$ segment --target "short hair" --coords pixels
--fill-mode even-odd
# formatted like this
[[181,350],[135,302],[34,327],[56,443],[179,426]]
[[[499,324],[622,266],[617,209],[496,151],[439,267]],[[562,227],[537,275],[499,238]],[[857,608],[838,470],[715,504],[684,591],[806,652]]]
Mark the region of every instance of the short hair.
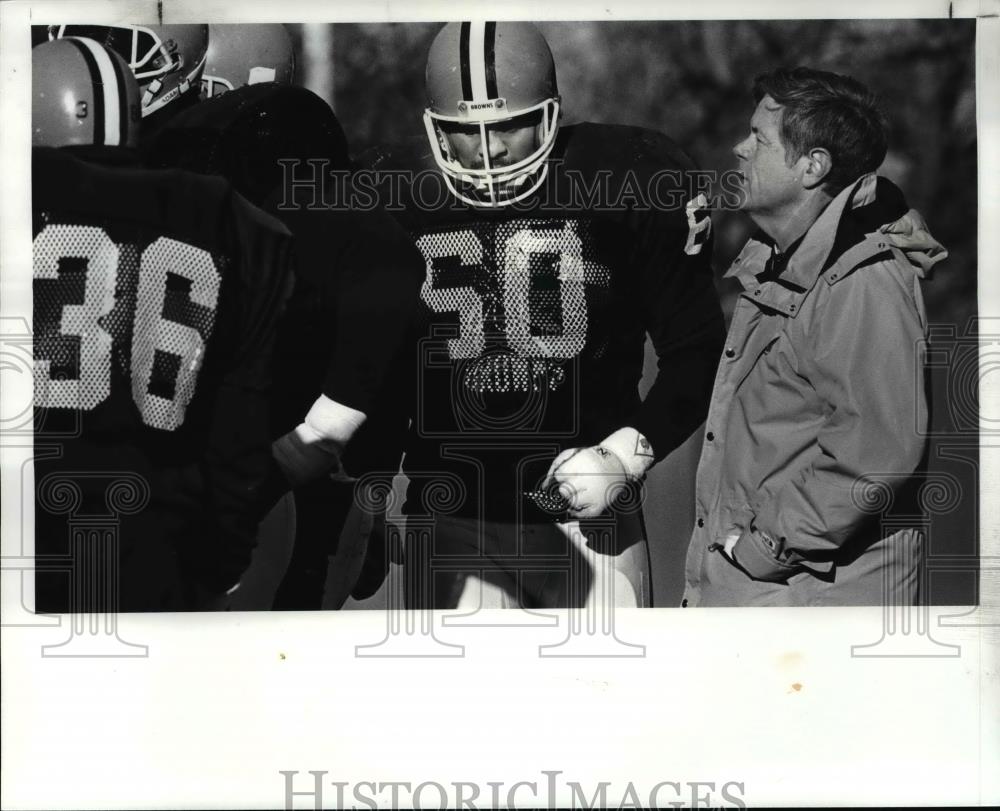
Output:
[[779,133],[791,163],[812,149],[821,147],[830,153],[833,165],[823,184],[827,191],[837,193],[866,173],[874,171],[880,166],[887,152],[887,122],[874,93],[862,83],[850,77],[804,67],[777,69],[754,78],[753,92],[756,103],[768,95],[783,108]]

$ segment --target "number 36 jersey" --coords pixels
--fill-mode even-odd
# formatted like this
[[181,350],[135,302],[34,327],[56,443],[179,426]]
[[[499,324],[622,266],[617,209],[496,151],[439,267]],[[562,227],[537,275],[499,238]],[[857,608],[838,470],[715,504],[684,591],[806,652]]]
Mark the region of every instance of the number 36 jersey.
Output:
[[[422,292],[426,321],[414,365],[417,379],[412,428],[405,465],[412,481],[408,510],[433,509],[448,491],[446,510],[503,521],[542,519],[523,493],[537,489],[555,455],[566,448],[596,444],[620,427],[633,426],[648,439],[660,459],[686,439],[705,417],[723,335],[722,318],[711,271],[711,221],[699,206],[694,164],[671,140],[657,133],[633,127],[581,124],[561,128],[543,186],[529,199],[501,209],[472,208],[449,196],[433,165],[426,140],[384,150],[368,159],[381,188],[399,192],[400,218],[425,258],[426,274]],[[647,334],[657,355],[658,374],[644,400],[638,396]],[[412,174],[397,178],[392,173],[405,168]]]
[[127,150],[90,148],[74,156],[68,150],[36,149],[33,154],[33,290],[36,475],[36,551],[58,555],[65,548],[68,516],[55,494],[67,486],[81,494],[76,514],[107,513],[104,497],[116,476],[133,488],[138,502],[119,516],[123,610],[177,606],[150,581],[139,585],[128,580],[145,559],[151,572],[155,556],[172,559],[211,589],[233,585],[248,562],[256,527],[250,509],[256,488],[263,479],[270,450],[266,405],[275,323],[290,285],[290,238],[283,227],[238,197],[224,180],[171,171],[154,172],[133,168]]

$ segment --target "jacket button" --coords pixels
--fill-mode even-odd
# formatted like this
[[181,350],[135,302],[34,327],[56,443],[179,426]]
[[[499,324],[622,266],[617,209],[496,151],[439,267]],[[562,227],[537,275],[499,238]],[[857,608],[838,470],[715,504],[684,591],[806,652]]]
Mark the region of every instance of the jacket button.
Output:
[[730,347],[725,350],[725,355],[727,358],[731,358],[735,357],[736,351],[732,348]]
[[706,434],[707,441],[713,441],[715,437],[714,433],[710,431]]
[[760,296],[761,295],[761,291],[762,290],[758,289],[754,291],[754,295],[756,296]]
[[699,517],[696,522],[698,527],[700,528],[704,527],[704,519],[700,517]]

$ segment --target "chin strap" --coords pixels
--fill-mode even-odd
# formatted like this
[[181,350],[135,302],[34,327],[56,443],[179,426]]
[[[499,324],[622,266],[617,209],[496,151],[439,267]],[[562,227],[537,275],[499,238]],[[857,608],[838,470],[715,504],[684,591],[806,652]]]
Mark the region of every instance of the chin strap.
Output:
[[162,87],[162,81],[159,79],[155,79],[147,86],[141,101],[141,107],[146,108],[153,100]]

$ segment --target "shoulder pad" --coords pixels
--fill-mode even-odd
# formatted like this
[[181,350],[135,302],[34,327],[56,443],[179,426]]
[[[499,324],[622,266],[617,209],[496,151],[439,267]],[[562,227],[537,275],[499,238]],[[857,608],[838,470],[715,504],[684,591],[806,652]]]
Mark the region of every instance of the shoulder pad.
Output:
[[333,111],[319,96],[304,88],[274,84],[259,84],[246,86],[198,104],[176,117],[157,137],[149,152],[149,164],[154,167],[171,167],[224,176],[251,202],[259,203],[282,180],[280,159],[325,159],[333,169],[350,167],[346,137]]
[[426,136],[413,136],[396,142],[376,145],[362,152],[356,160],[359,168],[377,171],[437,169]]
[[689,171],[697,166],[687,153],[669,137],[657,131],[633,126],[586,123],[565,127],[566,135],[564,158],[567,167],[572,168],[623,171],[631,170],[647,174],[663,169]]
[[606,197],[608,210],[641,212],[647,211],[666,218],[677,228],[688,228],[687,204],[696,198],[708,179],[697,176],[694,162],[673,140],[661,133],[638,127],[585,123],[566,128],[563,150],[556,156],[563,159],[562,169],[569,182],[582,182],[588,188],[601,190]]

